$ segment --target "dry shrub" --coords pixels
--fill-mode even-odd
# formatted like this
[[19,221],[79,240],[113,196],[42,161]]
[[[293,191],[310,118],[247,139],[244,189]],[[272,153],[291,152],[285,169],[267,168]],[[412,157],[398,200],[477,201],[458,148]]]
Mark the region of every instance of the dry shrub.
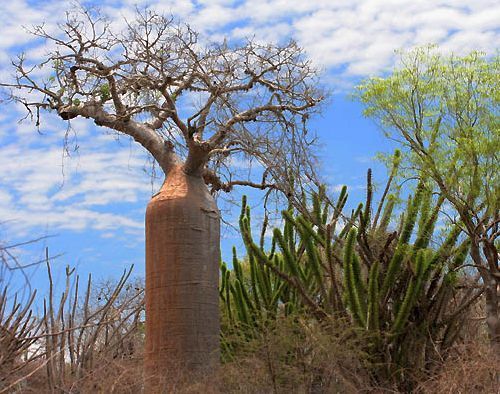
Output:
[[88,373],[84,378],[79,381],[73,383],[73,386],[78,386],[77,392],[84,393],[112,393],[135,394],[141,393],[143,384],[142,377],[143,372],[142,367],[142,358],[133,357],[135,358],[116,360],[118,359],[108,359],[104,358],[99,361],[100,367],[96,368]]
[[487,330],[484,323],[485,315],[485,301],[481,298],[479,302],[474,304],[462,321],[463,328],[461,334],[456,343],[448,352],[445,359],[436,365],[430,378],[422,380],[416,391],[420,393],[451,393],[456,394],[467,393],[498,393],[500,385],[500,355],[495,355],[489,342]]
[[352,329],[341,319],[323,324],[297,316],[287,316],[271,321],[255,333],[252,338],[225,338],[225,342],[233,347],[232,359],[222,366],[216,382],[219,392],[226,393],[327,393],[331,392],[356,393],[368,385],[369,378],[363,365],[367,357],[361,350]]
[[[167,375],[157,376],[149,376],[155,382],[153,387],[157,387],[161,388],[161,392],[167,394],[197,394],[201,393],[206,394],[219,394],[222,392],[218,383],[219,369],[214,367],[203,370],[205,371],[197,369],[197,372],[189,372],[189,368],[174,365],[170,364],[168,370]],[[146,383],[151,385],[151,380]]]
[[500,357],[493,354],[488,343],[479,339],[472,342],[458,346],[453,349],[453,354],[441,366],[438,373],[425,382],[422,383],[417,390],[418,393],[463,394],[475,393],[494,394],[499,392],[500,372]]
[[102,357],[96,360],[96,365],[93,369],[85,371],[80,377],[70,376],[60,385],[51,389],[48,384],[48,378],[45,368],[39,368],[36,373],[28,377],[17,389],[24,394],[72,393],[95,393],[138,394],[142,392],[142,358],[138,356],[123,358]]
[[18,301],[17,293],[11,298],[5,286],[0,292],[0,393],[8,390],[34,369],[38,359],[44,355],[39,352],[31,348],[36,340],[32,338],[41,331],[41,322],[33,316],[31,309],[35,296],[36,292],[31,293],[28,299]]
[[143,336],[143,292],[139,283],[135,286],[128,282],[132,269],[127,270],[118,281],[94,285],[90,276],[83,291],[74,269],[66,268],[65,288],[57,303],[47,251],[47,269],[49,280],[49,296],[43,300],[44,312],[40,318],[33,318],[30,309],[34,296],[24,305],[13,303],[12,312],[5,314],[5,290],[0,297],[0,327],[5,328],[0,331],[0,392],[45,393],[139,393],[142,389],[142,362]]

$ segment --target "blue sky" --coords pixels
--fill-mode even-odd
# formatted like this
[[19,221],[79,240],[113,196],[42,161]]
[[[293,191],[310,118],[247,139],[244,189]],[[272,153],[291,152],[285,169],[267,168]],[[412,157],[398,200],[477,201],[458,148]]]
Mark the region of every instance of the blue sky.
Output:
[[[317,133],[320,143],[318,154],[322,160],[321,174],[333,193],[343,184],[349,185],[352,204],[358,204],[364,193],[364,181],[367,167],[374,168],[376,181],[383,182],[385,169],[373,159],[378,151],[391,151],[392,147],[371,121],[363,118],[361,106],[347,97],[356,83],[370,75],[383,75],[393,68],[397,58],[393,51],[429,43],[438,43],[441,51],[461,53],[477,48],[492,54],[497,48],[500,36],[500,5],[497,1],[357,0],[258,0],[244,1],[204,0],[153,1],[103,0],[100,7],[118,29],[134,11],[134,5],[149,6],[187,22],[203,36],[215,41],[240,39],[251,36],[263,41],[277,41],[293,38],[303,47],[315,65],[324,71],[322,81],[333,92],[323,113],[312,121],[311,128]],[[132,263],[136,264],[135,274],[143,273],[143,217],[146,204],[160,183],[151,183],[150,164],[144,152],[126,138],[103,132],[84,120],[75,119],[69,132],[66,124],[53,115],[44,115],[40,134],[29,120],[19,123],[24,114],[18,104],[0,104],[0,243],[7,245],[47,235],[53,236],[29,247],[20,247],[15,252],[22,263],[28,264],[43,257],[44,247],[48,246],[52,255],[65,254],[53,262],[56,277],[62,275],[65,264],[76,266],[81,274],[92,272],[99,277],[115,276]],[[23,28],[42,23],[51,31],[64,16],[64,11],[72,8],[76,2],[59,0],[0,1],[0,81],[11,79],[10,59],[22,50],[35,61],[42,58],[48,49],[43,41],[34,42]],[[225,228],[222,243],[223,256],[227,258],[232,244],[238,244],[237,234]],[[41,267],[30,272],[34,286],[44,288],[46,283],[44,271]],[[225,209],[227,221],[234,221],[234,213]],[[63,149],[65,137],[69,142],[70,154]],[[251,202],[258,207],[259,199],[255,196]],[[236,199],[246,191],[235,192]]]

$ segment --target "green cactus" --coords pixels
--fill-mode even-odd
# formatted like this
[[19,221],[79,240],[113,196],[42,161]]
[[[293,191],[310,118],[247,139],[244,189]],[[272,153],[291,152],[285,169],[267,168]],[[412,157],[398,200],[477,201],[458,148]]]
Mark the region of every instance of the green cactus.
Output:
[[380,330],[379,322],[380,317],[379,312],[379,304],[380,300],[379,289],[379,262],[374,263],[370,270],[368,285],[368,300],[367,323],[366,322],[367,329],[377,332]]
[[[386,370],[387,376],[402,380],[407,379],[406,370],[417,364],[417,350],[446,339],[447,346],[452,343],[459,327],[455,321],[447,321],[443,311],[455,310],[461,314],[473,300],[467,298],[456,304],[450,301],[469,247],[464,241],[456,245],[460,238],[460,227],[451,227],[444,241],[438,246],[430,247],[443,200],[439,197],[436,201],[421,180],[414,196],[409,198],[400,221],[394,219],[398,202],[397,194],[388,194],[381,199],[374,219],[371,214],[373,196],[370,173],[368,179],[367,201],[352,211],[350,217],[341,216],[347,197],[347,189],[343,188],[336,202],[332,203],[326,199],[324,189],[313,195],[311,205],[304,201],[302,206],[311,206],[311,212],[298,212],[290,207],[282,213],[283,229],[273,229],[269,252],[265,250],[261,231],[259,243],[253,240],[250,223],[250,209],[244,196],[239,223],[247,255],[242,261],[233,251],[232,271],[221,263],[221,286],[220,293],[223,313],[227,318],[227,330],[234,330],[249,338],[271,320],[283,315],[299,314],[323,322],[334,315],[348,316],[359,329],[370,333],[367,348]],[[389,225],[399,228],[399,232],[388,232]],[[236,347],[230,344],[223,348],[230,351]]]
[[349,233],[344,251],[344,285],[346,292],[347,303],[349,306],[354,317],[362,327],[366,325],[366,303],[364,303],[361,274],[360,273],[359,261],[355,253],[354,246],[357,232],[353,228]]
[[388,201],[383,212],[380,224],[378,228],[378,230],[382,232],[386,232],[390,221],[392,218],[393,212],[396,202],[396,197],[392,194],[391,193],[388,197]]

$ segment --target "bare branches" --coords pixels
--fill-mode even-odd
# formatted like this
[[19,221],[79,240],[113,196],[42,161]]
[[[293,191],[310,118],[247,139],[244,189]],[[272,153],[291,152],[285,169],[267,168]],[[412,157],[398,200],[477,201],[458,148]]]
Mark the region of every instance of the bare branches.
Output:
[[82,303],[79,286],[80,282],[73,269],[66,268],[66,286],[57,305],[54,299],[50,265],[47,261],[50,289],[48,300],[44,301],[45,311],[42,321],[44,329],[41,335],[32,336],[43,350],[46,363],[47,380],[51,389],[64,387],[70,381],[76,382],[85,377],[95,369],[98,362],[106,357],[131,356],[134,351],[133,335],[137,333],[143,306],[143,290],[129,283],[132,267],[124,272],[117,282],[98,287],[100,292],[95,294],[95,287],[89,275]]
[[224,183],[215,173],[215,172],[209,169],[205,169],[203,176],[206,183],[212,186],[212,193],[220,191],[229,192],[236,186],[247,186],[258,189],[265,190],[263,189],[279,190],[277,185],[273,183],[267,183],[264,175],[261,182],[262,183],[258,183],[246,180],[230,180]]
[[[200,174],[214,157],[228,161],[233,153],[262,156],[269,155],[261,148],[257,153],[248,142],[253,138],[262,146],[303,141],[306,133],[305,122],[324,97],[317,87],[316,71],[305,58],[301,49],[293,42],[282,45],[263,45],[250,41],[231,45],[226,42],[219,45],[201,43],[197,33],[190,28],[149,10],[137,12],[134,20],[126,22],[123,30],[112,29],[110,23],[93,10],[82,9],[69,14],[56,35],[43,26],[34,27],[32,34],[49,42],[50,54],[37,65],[22,56],[12,63],[16,74],[14,81],[0,83],[10,90],[11,98],[23,104],[30,114],[38,119],[40,110],[55,111],[64,120],[83,117],[93,120],[96,124],[127,134],[149,151],[167,174],[173,163],[188,159],[185,168],[187,173]],[[224,157],[211,153],[232,144]],[[305,160],[310,150],[292,153],[304,155],[300,160]]]
[[[95,285],[90,276],[82,295],[79,278],[74,269],[66,267],[64,288],[57,298],[49,260],[47,256],[47,269],[49,284],[49,295],[44,301],[44,313],[37,317],[32,311],[33,306],[38,306],[35,298],[36,292],[32,292],[27,299],[22,300],[5,285],[1,285],[0,296],[0,393],[10,392],[13,387],[33,389],[37,392],[47,390],[55,392],[74,391],[75,387],[81,387],[96,379],[92,375],[104,368],[111,377],[119,376],[114,370],[106,368],[109,363],[116,363],[118,368],[123,368],[126,360],[140,359],[144,308],[143,303],[144,292],[142,283],[130,281],[132,267],[128,268],[117,281],[110,281]],[[44,369],[46,374],[42,383],[39,378]]]
[[[32,361],[39,357],[38,353],[33,351],[29,354],[30,347],[36,340],[35,336],[41,329],[41,322],[33,317],[31,309],[36,293],[32,292],[27,302],[21,304],[15,295],[13,302],[10,302],[7,291],[6,286],[0,294],[0,389],[11,380],[15,378],[19,371],[29,366]],[[19,360],[23,355],[27,356],[25,362],[19,364]]]

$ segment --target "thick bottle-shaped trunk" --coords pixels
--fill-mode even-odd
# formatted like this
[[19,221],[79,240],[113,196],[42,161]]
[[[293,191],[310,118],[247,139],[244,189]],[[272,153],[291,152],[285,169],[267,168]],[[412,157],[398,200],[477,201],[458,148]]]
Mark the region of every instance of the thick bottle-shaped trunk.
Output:
[[215,367],[219,359],[219,333],[218,278],[220,251],[220,226],[219,211],[202,178],[185,174],[181,166],[170,171],[159,193],[154,196],[148,205],[146,213],[146,342],[144,358],[145,378],[145,394],[164,392],[166,383],[173,377],[209,371]]

